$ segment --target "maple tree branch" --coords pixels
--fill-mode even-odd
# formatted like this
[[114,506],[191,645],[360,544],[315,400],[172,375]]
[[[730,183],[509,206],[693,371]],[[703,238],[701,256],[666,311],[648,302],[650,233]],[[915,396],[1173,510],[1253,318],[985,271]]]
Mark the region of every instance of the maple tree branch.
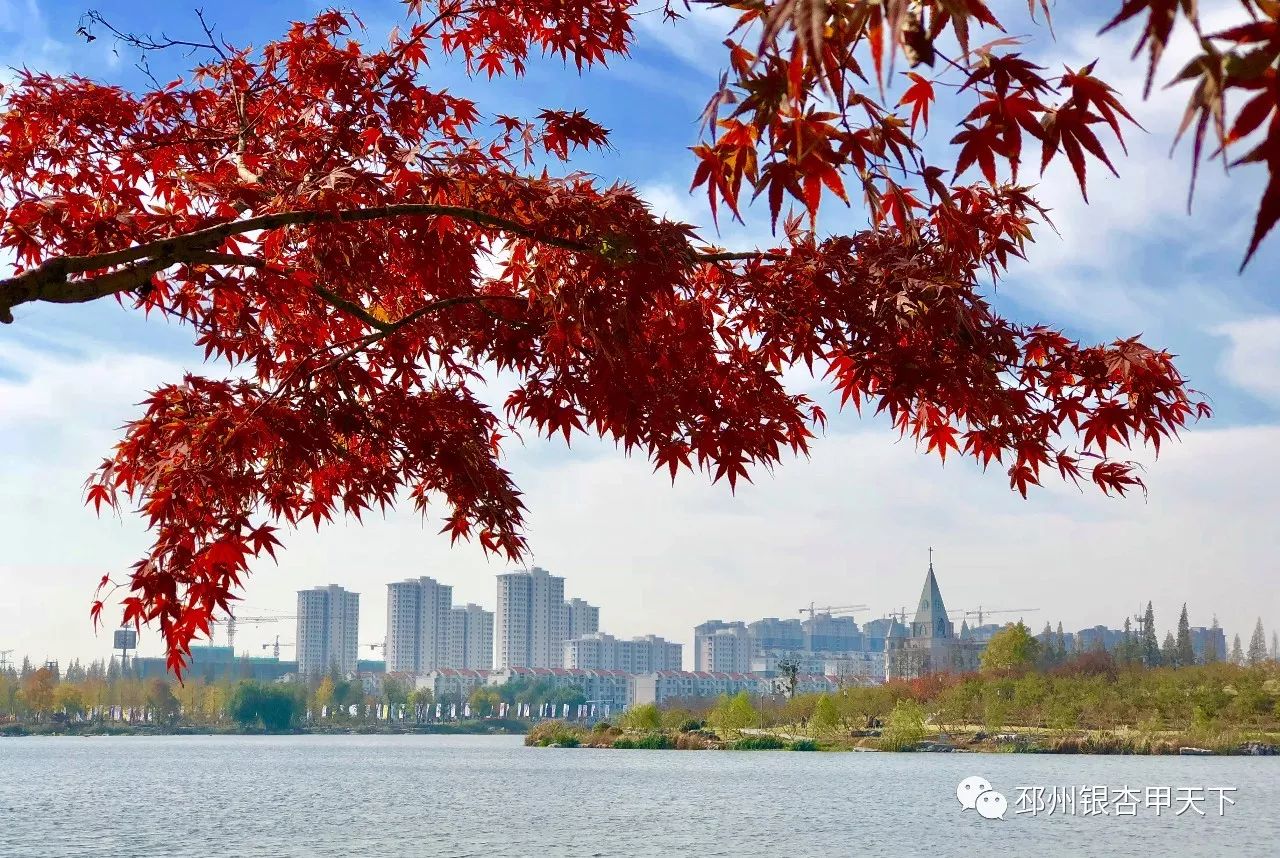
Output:
[[316,294],[331,305],[358,318],[367,325],[380,331],[386,331],[390,324],[379,319],[354,302],[340,296],[328,289],[317,284],[315,288]]
[[528,305],[529,299],[523,296],[509,295],[478,294],[451,297],[437,300],[418,309],[393,322],[380,324],[379,333],[370,335],[366,345],[377,341],[431,313],[461,304],[482,302],[488,300],[508,301]]
[[[383,322],[369,315],[357,305],[331,293],[321,287],[317,287],[317,293],[326,300],[363,318],[367,316],[367,323],[379,330],[375,333],[323,347],[313,352],[304,359],[278,383],[275,389],[256,405],[249,415],[253,416],[264,406],[272,402],[297,384],[304,382],[317,375],[356,355],[378,341],[413,323],[427,314],[466,303],[475,303],[483,310],[490,312],[482,304],[490,300],[514,302],[527,305],[528,299],[522,296],[510,295],[483,294],[456,296],[435,301],[420,308],[393,322]],[[326,350],[346,347],[345,351],[329,359],[315,369],[304,371],[308,362]]]
[[[173,264],[196,262],[221,265],[260,267],[267,263],[247,257],[218,253],[213,250],[227,238],[251,232],[275,230],[283,227],[363,222],[410,216],[450,217],[509,233],[548,246],[607,259],[611,259],[606,247],[544,234],[519,222],[467,207],[439,204],[409,203],[335,211],[295,210],[248,217],[121,249],[92,255],[55,257],[0,282],[0,323],[13,323],[12,308],[28,302],[82,303],[143,286],[153,274]],[[718,253],[688,253],[691,263],[705,263],[784,257],[764,252]],[[71,277],[118,266],[126,268],[79,281]]]
[[[336,305],[353,312],[377,330],[377,332],[364,336],[354,343],[351,348],[322,365],[309,375],[318,374],[355,355],[377,342],[431,313],[462,304],[473,303],[481,304],[488,300],[515,302],[524,305],[528,305],[528,298],[514,295],[475,294],[439,299],[409,313],[403,317],[392,322],[384,322],[373,317],[357,306],[337,296],[331,296],[341,303]],[[317,291],[326,300],[330,300],[323,291],[317,286]]]
[[693,256],[695,261],[703,263],[742,261],[748,261],[757,259],[774,260],[781,260],[787,258],[785,254],[760,251],[745,251],[741,252],[698,253]]

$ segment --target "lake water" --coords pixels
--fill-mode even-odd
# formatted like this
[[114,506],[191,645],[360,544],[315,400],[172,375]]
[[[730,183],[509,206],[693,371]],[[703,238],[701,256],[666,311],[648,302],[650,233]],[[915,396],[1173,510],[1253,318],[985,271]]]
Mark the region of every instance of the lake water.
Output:
[[[519,737],[387,736],[0,738],[0,856],[471,856],[596,856],[1033,855],[1280,856],[1280,758],[1106,757],[950,754],[610,751],[524,748]],[[957,803],[956,785],[968,775],[984,776],[1009,802],[1006,819],[986,820]],[[1086,815],[1079,797],[1082,787],[1106,787],[1127,815]],[[1148,806],[1146,788],[1169,787],[1171,807],[1156,815],[1159,791]],[[1069,786],[1077,802],[1068,814],[1060,801]],[[1236,801],[1219,816],[1222,794]]]

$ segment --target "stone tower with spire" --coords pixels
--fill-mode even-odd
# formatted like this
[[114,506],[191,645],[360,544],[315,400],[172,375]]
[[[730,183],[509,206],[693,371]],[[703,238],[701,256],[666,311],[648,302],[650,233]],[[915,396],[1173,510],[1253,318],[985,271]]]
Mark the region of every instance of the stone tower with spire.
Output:
[[969,639],[967,626],[962,629],[962,634],[958,637],[948,614],[934,571],[930,550],[930,561],[909,636],[888,643],[887,672],[889,679],[912,679],[938,672],[962,672],[977,669],[980,646]]

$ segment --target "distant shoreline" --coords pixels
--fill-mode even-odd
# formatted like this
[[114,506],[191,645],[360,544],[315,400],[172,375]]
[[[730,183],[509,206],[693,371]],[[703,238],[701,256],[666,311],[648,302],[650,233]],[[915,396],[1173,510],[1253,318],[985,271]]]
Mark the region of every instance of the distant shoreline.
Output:
[[982,731],[943,733],[886,746],[880,731],[861,731],[859,735],[822,738],[759,728],[742,728],[723,734],[702,726],[676,729],[628,729],[602,724],[591,730],[565,722],[545,721],[535,725],[525,737],[525,744],[532,747],[634,750],[849,752],[906,753],[997,753],[1111,756],[1280,756],[1280,736],[1240,736],[1231,741],[1197,742],[1194,736],[1173,734],[1155,735],[1131,731],[1092,731],[1069,734],[1054,734],[1032,731],[989,733]]
[[531,726],[527,723],[510,719],[402,725],[380,723],[343,725],[303,726],[281,731],[269,731],[259,728],[243,728],[232,725],[171,725],[112,723],[85,723],[70,725],[36,724],[16,724],[0,725],[0,739],[39,736],[87,737],[106,736],[200,736],[223,735],[269,735],[273,736],[308,735],[525,735]]

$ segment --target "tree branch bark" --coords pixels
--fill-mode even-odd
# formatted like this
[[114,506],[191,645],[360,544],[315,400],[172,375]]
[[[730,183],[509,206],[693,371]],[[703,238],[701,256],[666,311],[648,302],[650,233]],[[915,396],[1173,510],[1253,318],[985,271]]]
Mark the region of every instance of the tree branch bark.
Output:
[[[60,256],[0,281],[0,323],[13,323],[12,308],[29,302],[84,303],[119,292],[139,289],[154,274],[173,264],[192,263],[260,267],[266,263],[246,257],[215,252],[225,239],[250,232],[274,230],[294,226],[364,222],[410,216],[452,217],[563,250],[609,258],[605,248],[551,235],[544,235],[517,221],[461,206],[429,204],[397,204],[344,211],[286,211],[236,220],[118,250],[85,256]],[[741,253],[691,253],[690,261],[708,263],[781,258],[777,254],[749,252]],[[125,268],[83,279],[72,279],[77,275],[119,267]]]

